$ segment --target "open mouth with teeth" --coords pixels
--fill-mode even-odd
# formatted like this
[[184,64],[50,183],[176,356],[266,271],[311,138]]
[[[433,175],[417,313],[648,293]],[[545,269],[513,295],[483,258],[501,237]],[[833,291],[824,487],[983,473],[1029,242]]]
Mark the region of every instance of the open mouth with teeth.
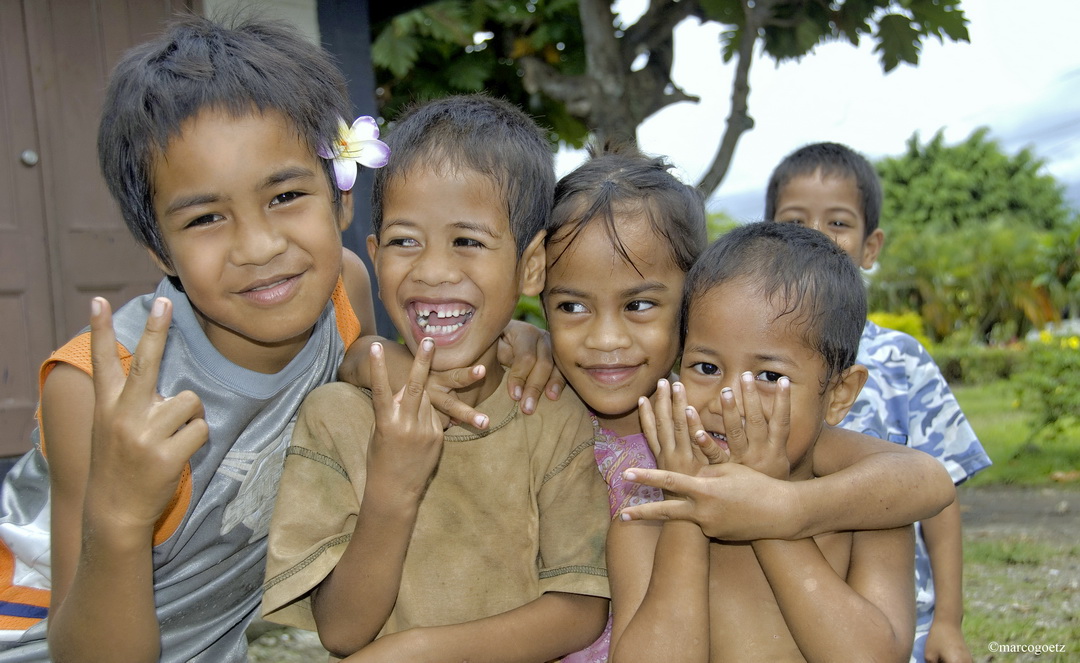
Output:
[[475,308],[463,303],[438,304],[420,303],[413,303],[412,308],[412,313],[415,324],[427,335],[436,336],[453,334],[463,327],[474,316]]
[[719,446],[724,449],[729,449],[728,445],[726,435],[715,431],[710,431],[706,431]]

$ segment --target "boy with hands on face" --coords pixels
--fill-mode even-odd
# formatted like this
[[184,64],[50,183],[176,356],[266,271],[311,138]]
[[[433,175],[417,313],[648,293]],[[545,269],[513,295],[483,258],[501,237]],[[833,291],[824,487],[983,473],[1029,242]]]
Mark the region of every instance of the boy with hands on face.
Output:
[[[744,464],[744,472],[759,472],[787,482],[814,479],[813,448],[824,427],[838,424],[865,380],[865,369],[853,363],[865,308],[865,295],[855,267],[827,238],[801,228],[771,224],[752,224],[732,231],[707,250],[688,274],[684,302],[682,384],[661,385],[654,410],[646,399],[640,404],[643,428],[663,472],[631,470],[626,475],[667,490],[668,502],[696,499],[676,492],[704,470],[709,460]],[[832,533],[798,540],[760,539],[745,541],[711,539],[697,521],[665,520],[650,570],[621,567],[615,562],[632,557],[612,557],[613,661],[654,660],[716,661],[739,660],[906,660],[913,628],[913,590],[909,581],[912,550],[911,528]],[[623,510],[642,512],[657,504]],[[698,505],[692,504],[684,512],[688,519]]]

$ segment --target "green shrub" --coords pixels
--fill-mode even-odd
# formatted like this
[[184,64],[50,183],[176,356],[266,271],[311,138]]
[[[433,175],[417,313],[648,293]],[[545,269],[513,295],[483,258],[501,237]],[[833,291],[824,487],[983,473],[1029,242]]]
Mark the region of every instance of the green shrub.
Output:
[[932,356],[949,384],[961,384],[978,385],[1002,379],[1009,379],[1017,371],[1027,363],[1028,350],[1022,345],[1000,346],[986,346],[970,343],[959,345],[945,343],[929,348]]
[[1025,368],[1014,376],[1022,397],[1022,402],[1038,417],[1036,423],[1040,426],[1052,424],[1067,416],[1075,419],[1080,410],[1080,336],[1058,337],[1042,334],[1040,340],[1030,344]]

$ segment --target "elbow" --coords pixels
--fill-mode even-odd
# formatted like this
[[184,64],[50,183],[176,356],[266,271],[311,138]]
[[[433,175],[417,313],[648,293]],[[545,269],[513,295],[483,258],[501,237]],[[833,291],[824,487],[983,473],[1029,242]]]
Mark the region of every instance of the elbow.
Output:
[[321,645],[334,657],[343,659],[359,651],[371,643],[377,634],[373,634],[369,637],[365,637],[365,633],[359,633],[356,624],[349,624],[344,622],[331,624],[317,621],[317,630]]
[[927,468],[926,475],[928,479],[928,488],[927,493],[934,496],[933,512],[921,519],[926,519],[936,515],[956,501],[957,497],[956,488],[951,476],[945,467],[934,458],[927,456],[925,462]]

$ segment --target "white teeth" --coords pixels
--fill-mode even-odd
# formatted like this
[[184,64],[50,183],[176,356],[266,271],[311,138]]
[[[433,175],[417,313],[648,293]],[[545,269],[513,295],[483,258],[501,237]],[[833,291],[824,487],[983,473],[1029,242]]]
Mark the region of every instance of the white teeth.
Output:
[[458,324],[444,326],[430,325],[422,325],[424,333],[433,334],[448,334],[460,329],[463,325],[463,323],[456,323]]

